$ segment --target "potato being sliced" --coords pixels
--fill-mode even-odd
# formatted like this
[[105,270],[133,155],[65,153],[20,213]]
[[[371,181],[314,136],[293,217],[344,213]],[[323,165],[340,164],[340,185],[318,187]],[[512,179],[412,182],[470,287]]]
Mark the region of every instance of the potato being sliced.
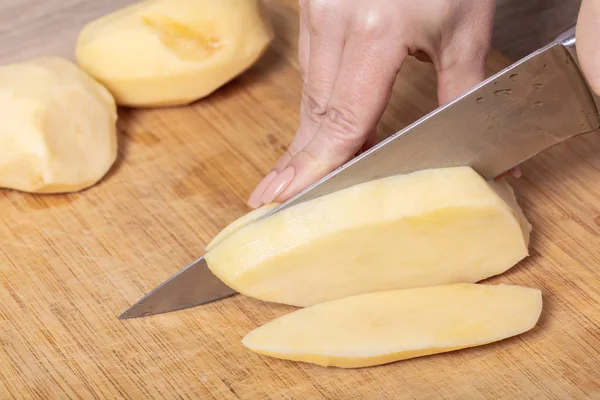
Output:
[[244,215],[228,225],[214,237],[212,241],[206,246],[205,251],[209,251],[219,243],[219,242],[232,233],[251,223],[265,215],[279,205],[279,203],[271,203],[252,211]]
[[117,157],[117,112],[115,102],[109,91],[70,61],[59,57],[43,57],[0,67],[0,187],[35,193],[65,193],[83,190],[97,183],[110,169]]
[[323,303],[282,316],[254,330],[243,338],[242,343],[256,353],[282,359],[347,368],[366,367],[487,344],[514,336],[530,330],[536,325],[542,310],[541,290],[509,285],[452,284],[448,285],[363,294]]
[[521,212],[507,183],[489,183],[469,167],[426,170],[364,183],[289,208],[228,233],[206,252],[205,259],[213,273],[238,292],[261,300],[300,306],[305,306],[361,293],[462,282],[475,282],[504,272],[527,256],[530,226]]
[[252,66],[270,45],[274,35],[270,22],[263,15],[260,0],[146,0],[122,9],[91,22],[81,30],[76,47],[76,57],[79,65],[110,90],[119,105],[138,107],[180,105],[192,102],[208,95]]

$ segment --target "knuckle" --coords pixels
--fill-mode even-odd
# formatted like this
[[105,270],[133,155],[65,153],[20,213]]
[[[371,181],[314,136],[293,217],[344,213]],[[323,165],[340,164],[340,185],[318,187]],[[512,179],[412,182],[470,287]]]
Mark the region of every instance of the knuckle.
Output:
[[359,127],[358,120],[355,113],[351,110],[345,107],[336,106],[329,109],[322,123],[326,125],[325,127],[335,135],[334,138],[344,142],[357,142],[363,140]]
[[353,32],[366,38],[372,39],[381,38],[385,36],[389,26],[387,17],[377,10],[370,10],[361,14],[355,19]]
[[292,158],[299,153],[302,149],[303,148],[299,145],[295,142],[296,141],[292,142],[286,151],[287,155],[291,158]]
[[305,86],[302,92],[302,104],[307,116],[314,122],[320,122],[323,116],[325,116],[327,112],[327,106],[326,102],[322,100],[311,91],[309,85],[305,85]]

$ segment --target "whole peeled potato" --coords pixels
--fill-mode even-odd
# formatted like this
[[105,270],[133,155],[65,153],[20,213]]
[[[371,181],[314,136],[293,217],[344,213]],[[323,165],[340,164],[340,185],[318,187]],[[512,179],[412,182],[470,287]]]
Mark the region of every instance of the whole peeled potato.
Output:
[[263,14],[260,0],[146,0],[91,22],[80,32],[76,47],[76,58],[79,65],[111,91],[119,105],[135,107],[167,106],[188,104],[208,95],[253,65],[269,46],[273,38],[272,27]]
[[35,193],[61,193],[79,191],[95,184],[107,173],[117,157],[117,139],[116,126],[117,114],[115,102],[109,91],[70,61],[56,57],[47,57],[21,62],[0,67],[0,187]]

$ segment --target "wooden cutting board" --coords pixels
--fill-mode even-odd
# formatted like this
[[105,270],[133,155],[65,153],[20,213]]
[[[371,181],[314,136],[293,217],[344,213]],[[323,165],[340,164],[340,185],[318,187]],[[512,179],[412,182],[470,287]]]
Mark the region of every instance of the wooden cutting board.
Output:
[[[181,312],[122,321],[117,316],[150,290],[202,254],[205,246],[220,229],[249,210],[244,203],[256,183],[264,176],[292,138],[297,123],[301,84],[296,59],[297,1],[274,0],[269,3],[278,40],[254,68],[207,99],[188,107],[151,110],[121,110],[119,123],[120,159],[99,185],[79,194],[39,196],[4,190],[0,196],[0,398],[94,398],[299,399],[517,399],[600,399],[600,139],[596,133],[581,137],[547,151],[523,165],[524,177],[513,182],[521,203],[534,228],[530,258],[491,282],[515,283],[542,289],[545,309],[539,325],[527,334],[491,345],[361,370],[332,369],[266,358],[245,350],[239,341],[248,331],[293,309],[238,296]],[[0,7],[2,63],[53,51],[70,56],[78,27],[87,19],[122,1],[96,2],[69,1],[53,2],[57,7],[36,7],[33,0],[9,0]],[[391,104],[380,126],[380,138],[402,128],[435,107],[435,75],[431,66],[410,59],[399,76]],[[510,63],[496,52],[490,55],[489,74]]]

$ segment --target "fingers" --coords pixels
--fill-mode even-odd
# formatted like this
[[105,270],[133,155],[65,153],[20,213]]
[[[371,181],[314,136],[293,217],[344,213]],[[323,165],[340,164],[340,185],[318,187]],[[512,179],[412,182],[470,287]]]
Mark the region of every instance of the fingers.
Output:
[[442,44],[437,50],[438,54],[434,61],[438,78],[438,101],[440,105],[445,104],[467,91],[485,79],[485,63],[490,50],[495,6],[495,2],[491,0],[480,1],[480,6],[463,11],[460,15],[455,16],[451,19],[458,25],[453,25],[453,32],[448,34],[450,39]]
[[380,39],[373,40],[369,35],[356,35],[347,39],[341,66],[336,84],[319,127],[311,141],[297,154],[291,160],[285,170],[272,181],[266,189],[262,198],[263,202],[284,201],[301,191],[353,157],[373,131],[388,104],[397,73],[407,54],[407,50],[398,47],[396,42]]
[[580,10],[576,29],[577,49],[578,58],[583,72],[593,91],[600,97],[600,0],[583,0]]
[[319,3],[304,1],[301,4],[299,56],[303,79],[303,84],[299,126],[294,139],[286,151],[275,164],[272,171],[259,183],[249,198],[248,203],[251,207],[255,208],[266,202],[263,196],[265,190],[277,175],[282,172],[295,155],[299,153],[313,138],[327,109],[327,105],[334,88],[344,48],[344,20],[334,8]]
[[332,13],[330,8],[317,9],[313,7],[309,12],[309,46],[308,67],[305,80],[303,82],[299,127],[295,136],[287,151],[273,168],[280,172],[295,155],[311,141],[324,115],[335,84],[341,61],[344,44],[344,30],[343,21]]
[[446,103],[485,79],[485,61],[490,47],[492,22],[495,5],[494,0],[478,0],[477,5],[471,2],[407,3],[380,1],[316,0],[301,0],[301,18],[299,55],[303,78],[303,88],[299,126],[293,141],[271,171],[256,188],[249,200],[249,205],[254,208],[273,201],[283,202],[347,161],[359,151],[364,151],[375,143],[375,129],[389,101],[396,75],[411,47],[419,59],[432,61],[435,65],[438,77],[438,97],[440,104]]
[[438,100],[440,105],[446,104],[463,93],[467,91],[485,79],[485,63],[490,46],[483,45],[482,47],[473,47],[469,50],[462,50],[458,49],[456,53],[451,55],[452,61],[444,65],[440,63],[436,65],[438,80]]
[[485,79],[485,70],[483,64],[459,63],[450,68],[438,72],[438,100],[440,105],[446,104]]
[[[300,0],[299,25],[299,46],[298,53],[300,70],[303,84],[308,83],[308,77],[310,54],[310,39],[309,0]],[[265,188],[265,181],[270,181],[267,177],[273,176],[272,171],[281,172],[292,158],[292,154],[295,154],[307,143],[311,136],[305,138],[303,134],[306,130],[302,129],[294,138],[294,140],[286,151],[275,164],[270,172],[256,188],[250,198],[249,203],[256,204],[260,204],[260,197]],[[301,103],[300,116],[300,120],[306,119],[304,103]]]

